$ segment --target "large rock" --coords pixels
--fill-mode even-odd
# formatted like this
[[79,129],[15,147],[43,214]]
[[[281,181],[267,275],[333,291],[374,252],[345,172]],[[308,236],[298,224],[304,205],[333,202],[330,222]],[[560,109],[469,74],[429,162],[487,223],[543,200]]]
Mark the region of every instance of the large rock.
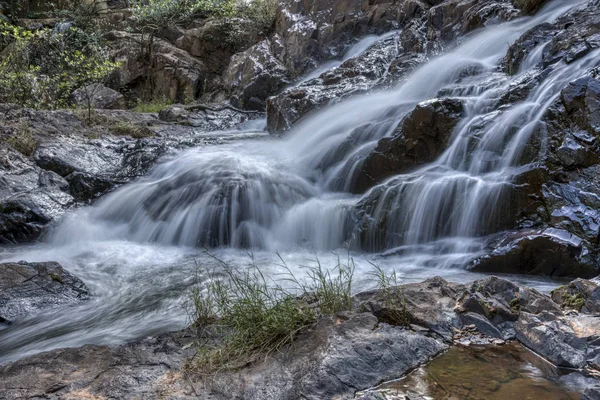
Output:
[[351,96],[362,94],[377,88],[386,88],[404,78],[415,66],[424,61],[424,57],[416,53],[402,54],[402,49],[399,45],[399,33],[380,40],[364,53],[348,59],[336,67],[324,72],[317,77],[309,80],[298,86],[291,87],[280,94],[269,99],[267,103],[268,129],[273,133],[287,130],[305,116],[328,105],[337,103]]
[[137,34],[122,32],[112,32],[106,35],[111,57],[121,65],[113,74],[115,87],[136,91],[139,96],[151,94],[153,98],[164,98],[174,102],[181,102],[190,101],[213,89],[212,85],[213,77],[204,63],[165,40],[155,37],[151,46],[147,41],[147,37]]
[[460,100],[452,99],[435,99],[418,104],[414,110],[405,118],[391,137],[380,140],[376,147],[365,160],[358,175],[353,191],[360,193],[392,176],[408,172],[419,166],[432,162],[445,150],[455,128],[463,114],[463,105]]
[[595,315],[600,314],[600,286],[595,282],[578,278],[566,285],[552,291],[551,295],[553,301],[566,309],[573,309],[579,312]]
[[233,56],[224,76],[225,88],[231,97],[230,101],[235,107],[265,111],[266,107],[266,101],[268,97],[280,91],[289,82],[287,79],[288,71],[281,61],[277,57],[281,51],[280,38],[276,36],[270,39],[266,39],[243,52]]
[[494,272],[545,275],[558,277],[571,276],[593,277],[597,275],[597,271],[594,265],[589,265],[582,257],[583,247],[580,239],[566,231],[552,228],[541,231],[524,231],[505,238],[500,242],[494,244],[495,249],[489,254],[475,261],[470,270],[481,272]]
[[86,108],[90,106],[95,109],[122,109],[126,108],[126,101],[124,96],[120,93],[101,84],[98,83],[89,85],[84,88],[77,89],[73,92],[72,97],[73,102],[79,107]]
[[61,305],[77,303],[89,297],[89,292],[85,285],[82,281],[65,270],[57,263],[53,262],[35,263],[8,263],[0,264],[0,322],[10,322],[17,318],[22,316],[47,310]]

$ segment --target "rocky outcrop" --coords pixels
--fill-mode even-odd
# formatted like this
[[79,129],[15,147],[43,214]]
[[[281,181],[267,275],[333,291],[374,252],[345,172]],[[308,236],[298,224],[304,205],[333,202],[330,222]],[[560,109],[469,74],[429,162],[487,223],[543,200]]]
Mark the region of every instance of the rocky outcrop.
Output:
[[154,98],[164,98],[174,102],[190,101],[213,89],[210,85],[212,82],[208,67],[201,61],[163,39],[155,38],[151,41],[145,35],[115,31],[106,35],[111,58],[120,64],[119,68],[113,74],[113,86],[136,92],[140,97],[147,96]]
[[582,279],[577,279],[566,285],[552,291],[551,295],[554,302],[560,305],[563,309],[576,311],[594,315],[600,314],[600,288],[597,283]]
[[373,89],[386,87],[402,78],[425,58],[417,54],[407,54],[400,58],[397,56],[403,51],[399,46],[399,34],[395,34],[374,45],[363,54],[350,58],[337,67],[324,72],[319,76],[300,85],[287,89],[279,95],[270,98],[267,102],[268,128],[271,132],[285,131],[305,116],[328,105],[337,103],[347,98]]
[[[191,112],[177,123],[168,123],[161,121],[156,114],[140,114],[123,111],[97,111],[91,124],[87,120],[87,115],[82,116],[66,111],[36,111],[3,104],[0,108],[1,138],[0,155],[0,244],[28,242],[35,239],[54,221],[71,208],[83,204],[87,204],[116,186],[141,176],[150,169],[159,158],[171,150],[212,143],[220,143],[223,139],[207,137],[206,132],[216,130],[230,129],[253,118],[260,118],[262,114],[238,112],[230,108],[210,108]],[[228,140],[234,139],[236,135],[230,135]]]
[[75,304],[88,298],[89,292],[84,283],[64,269],[57,263],[53,262],[33,263],[20,262],[18,263],[6,263],[0,264],[0,323],[9,323],[15,319],[22,316],[40,312],[67,304]]
[[355,185],[352,190],[358,193],[363,192],[391,176],[408,172],[421,165],[432,162],[446,149],[453,132],[463,114],[463,106],[461,100],[451,99],[435,99],[418,104],[414,110],[407,115],[391,137],[380,140],[375,148],[366,158],[356,178]]
[[[600,350],[595,331],[597,322],[585,314],[567,314],[547,296],[500,278],[491,277],[463,285],[450,283],[440,278],[379,291],[364,292],[355,297],[354,311],[323,317],[311,328],[298,336],[284,351],[266,356],[236,370],[222,371],[210,378],[182,369],[186,359],[193,357],[195,336],[190,329],[117,347],[97,346],[55,350],[20,360],[0,368],[0,390],[11,398],[39,396],[51,399],[81,397],[126,398],[130,397],[187,399],[209,397],[215,399],[293,399],[354,398],[355,392],[370,388],[384,381],[396,378],[444,351],[451,344],[463,345],[473,343],[493,345],[516,339],[557,365],[578,368],[599,369],[596,358]],[[592,385],[586,392],[590,397],[594,390]]]
[[[299,86],[286,90],[268,101],[268,127],[271,132],[285,131],[306,115],[332,102],[376,88],[386,88],[398,83],[410,72],[430,55],[435,55],[458,37],[483,26],[516,18],[520,15],[519,7],[509,2],[491,2],[478,0],[441,2],[413,1],[382,3],[364,7],[368,12],[387,6],[383,19],[371,19],[364,28],[366,32],[381,32],[380,26],[403,26],[393,42],[388,37],[367,54],[354,58],[314,79]],[[296,67],[300,59],[300,71],[307,70],[305,65],[316,64],[311,60],[300,57],[294,54],[310,54],[308,43],[316,40],[320,44],[314,49],[323,49],[323,42],[332,45],[337,42],[328,42],[328,35],[317,35],[315,39],[307,33],[290,45],[289,36],[295,37],[296,32],[309,32],[313,29],[318,29],[319,24],[312,19],[312,14],[297,16],[291,8],[283,7],[283,14],[294,15],[296,29],[291,33],[280,30],[283,64],[290,66],[290,61],[284,58],[290,57]],[[329,55],[323,59],[340,58],[341,53],[329,50]],[[326,7],[321,15],[329,15],[330,10]],[[304,13],[308,10],[295,5]]]

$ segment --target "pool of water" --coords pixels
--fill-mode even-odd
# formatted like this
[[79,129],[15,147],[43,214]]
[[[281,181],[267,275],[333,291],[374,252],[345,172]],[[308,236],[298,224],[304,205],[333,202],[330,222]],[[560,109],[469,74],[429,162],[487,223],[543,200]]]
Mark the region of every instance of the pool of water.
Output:
[[394,399],[404,399],[406,395],[417,394],[427,399],[444,400],[578,400],[589,379],[577,372],[557,368],[517,343],[513,343],[500,346],[488,346],[454,347],[428,364],[414,371],[402,379],[386,383],[371,391],[371,398]]

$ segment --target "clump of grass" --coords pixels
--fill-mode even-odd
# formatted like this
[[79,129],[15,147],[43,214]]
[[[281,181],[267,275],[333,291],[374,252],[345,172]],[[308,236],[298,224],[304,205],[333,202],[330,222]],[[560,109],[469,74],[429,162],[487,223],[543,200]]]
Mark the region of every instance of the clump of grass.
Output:
[[38,143],[31,131],[28,124],[25,122],[21,122],[17,127],[14,133],[9,136],[7,140],[8,144],[17,151],[24,155],[28,157],[32,156],[38,147]]
[[161,111],[172,104],[172,102],[165,98],[160,99],[147,102],[141,102],[137,104],[133,111],[140,113],[157,113]]
[[154,136],[154,134],[151,130],[146,127],[134,124],[127,122],[120,121],[112,124],[109,129],[114,135],[130,136],[137,139]]
[[[412,317],[406,306],[406,302],[404,286],[399,286],[397,275],[395,270],[389,275],[378,265],[371,263],[375,270],[370,275],[375,278],[381,299],[386,307],[384,318],[392,325],[405,326],[409,326],[412,320]],[[397,292],[400,287],[400,294]]]
[[354,270],[354,264],[352,260],[345,264],[340,263],[331,271],[324,269],[319,261],[315,260],[315,266],[307,267],[307,277],[301,281],[292,273],[280,257],[287,272],[283,281],[291,284],[289,288],[266,278],[255,264],[254,259],[250,268],[242,271],[233,268],[213,256],[225,270],[225,279],[217,279],[213,276],[203,288],[196,287],[192,291],[192,319],[201,339],[204,331],[209,329],[221,339],[215,342],[210,338],[199,343],[198,353],[188,364],[188,368],[205,373],[213,373],[221,370],[238,368],[253,361],[260,356],[265,356],[279,350],[293,342],[297,335],[314,324],[320,316],[352,309],[352,281]]

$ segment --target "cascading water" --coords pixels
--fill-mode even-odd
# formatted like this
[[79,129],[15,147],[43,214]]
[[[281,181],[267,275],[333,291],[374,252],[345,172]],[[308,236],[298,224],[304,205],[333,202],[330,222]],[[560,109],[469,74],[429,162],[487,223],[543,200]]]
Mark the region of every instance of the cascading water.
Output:
[[[159,164],[149,175],[106,196],[93,206],[71,213],[50,233],[47,243],[28,248],[7,249],[0,257],[4,260],[57,261],[87,282],[97,299],[67,313],[56,312],[28,318],[0,332],[0,362],[60,346],[73,346],[85,343],[116,343],[142,335],[164,331],[185,324],[185,314],[179,305],[196,276],[196,264],[202,275],[215,266],[197,248],[215,247],[225,261],[240,265],[241,249],[253,249],[264,271],[277,271],[274,253],[279,250],[290,266],[301,265],[315,250],[325,264],[334,257],[324,252],[351,246],[356,250],[394,250],[395,258],[378,259],[379,264],[395,267],[403,280],[418,280],[432,275],[424,266],[460,266],[480,253],[482,236],[502,229],[502,202],[515,177],[527,168],[522,150],[540,131],[536,128],[544,111],[565,85],[594,66],[598,53],[592,53],[575,63],[554,65],[524,102],[499,108],[499,98],[518,80],[539,66],[543,47],[536,48],[522,64],[520,72],[514,76],[503,74],[498,67],[510,44],[532,27],[557,18],[585,0],[567,2],[554,0],[536,15],[480,30],[451,51],[424,64],[396,89],[354,98],[325,109],[300,123],[282,139],[253,139],[183,151]],[[395,176],[361,196],[348,193],[365,159],[380,139],[393,135],[402,119],[420,102],[439,96],[450,96],[462,100],[465,111],[444,153],[434,162],[408,174]],[[435,271],[458,281],[475,277],[460,270]],[[371,256],[356,252],[354,256],[360,269]],[[367,221],[357,210],[366,203],[371,207]],[[353,50],[364,51],[374,38],[368,38]],[[395,32],[377,40],[391,40]],[[532,284],[543,288],[543,280]]]

